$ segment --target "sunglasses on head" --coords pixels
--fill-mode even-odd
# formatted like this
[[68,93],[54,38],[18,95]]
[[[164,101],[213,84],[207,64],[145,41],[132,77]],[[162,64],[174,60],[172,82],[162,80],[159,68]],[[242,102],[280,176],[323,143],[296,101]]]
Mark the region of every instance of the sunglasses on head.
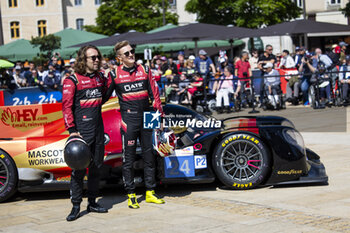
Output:
[[101,60],[101,56],[99,55],[97,56],[89,56],[86,58],[91,58],[92,61],[96,61],[96,59]]
[[123,53],[126,57],[130,57],[128,56],[135,54],[135,49],[133,49],[129,51]]

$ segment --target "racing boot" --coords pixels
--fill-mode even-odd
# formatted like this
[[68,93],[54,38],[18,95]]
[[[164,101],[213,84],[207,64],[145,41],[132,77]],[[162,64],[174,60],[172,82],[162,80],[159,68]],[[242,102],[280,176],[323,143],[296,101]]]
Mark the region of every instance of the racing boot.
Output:
[[164,200],[160,198],[156,195],[154,190],[147,190],[146,193],[146,202],[149,203],[164,204],[165,202]]
[[95,200],[90,200],[88,201],[87,212],[105,213],[109,212],[107,211],[109,210],[101,206],[97,203],[96,204]]
[[67,221],[73,221],[80,217],[80,204],[78,205],[73,205],[71,212],[66,218]]
[[140,208],[140,207],[137,201],[136,194],[134,193],[130,194],[128,194],[128,204],[129,208],[135,209]]

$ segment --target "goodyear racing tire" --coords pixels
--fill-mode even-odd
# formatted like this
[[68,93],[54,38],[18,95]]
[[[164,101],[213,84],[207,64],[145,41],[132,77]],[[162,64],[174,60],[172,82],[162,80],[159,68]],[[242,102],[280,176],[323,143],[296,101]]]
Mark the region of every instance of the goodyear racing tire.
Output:
[[257,137],[243,133],[238,133],[224,137],[220,142],[212,159],[214,170],[219,180],[230,189],[236,189],[240,190],[253,188],[261,184],[267,177],[270,172],[270,157],[269,152],[265,144]]
[[17,190],[18,177],[17,170],[16,166],[13,160],[7,153],[0,149],[0,202],[2,202],[6,200],[15,194]]

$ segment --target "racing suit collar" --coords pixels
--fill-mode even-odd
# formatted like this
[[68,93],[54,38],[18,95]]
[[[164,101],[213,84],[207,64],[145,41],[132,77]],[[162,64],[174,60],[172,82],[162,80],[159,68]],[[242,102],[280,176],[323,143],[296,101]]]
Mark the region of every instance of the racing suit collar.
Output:
[[135,71],[137,67],[136,68],[136,64],[135,64],[131,67],[127,67],[123,65],[122,68],[122,70],[130,73],[130,74],[134,72]]
[[92,72],[94,73],[86,73],[84,76],[91,78],[95,77],[96,73],[97,72]]

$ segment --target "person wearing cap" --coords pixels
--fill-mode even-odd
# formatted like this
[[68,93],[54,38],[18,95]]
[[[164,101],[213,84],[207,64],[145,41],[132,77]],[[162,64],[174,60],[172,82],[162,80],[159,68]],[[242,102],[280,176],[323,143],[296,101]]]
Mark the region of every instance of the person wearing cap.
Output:
[[302,62],[301,61],[302,57],[306,56],[305,55],[305,51],[306,52],[304,47],[296,47],[295,49],[295,53],[296,53],[294,58],[295,66],[298,70]]
[[338,77],[338,71],[337,66],[341,65],[340,62],[340,47],[336,44],[335,43],[332,47],[332,50],[326,54],[330,59],[332,63],[333,64],[329,65],[325,63],[326,68],[329,73],[330,78],[331,76],[332,82],[332,86],[334,90],[335,88],[336,80]]
[[69,62],[70,66],[74,73],[74,68],[76,59],[75,58],[71,58]]
[[340,62],[343,63],[346,59],[346,51],[348,44],[343,41],[342,40],[339,44],[340,48],[341,48],[340,55]]
[[280,103],[280,99],[278,93],[280,89],[280,80],[279,73],[277,70],[273,69],[274,65],[273,63],[269,62],[263,65],[264,72],[264,88],[268,98],[270,102],[274,107],[276,109],[278,104]]
[[27,85],[26,79],[25,78],[21,72],[21,66],[17,65],[15,67],[15,71],[13,75],[13,77],[15,81],[17,88],[19,88],[26,87]]
[[348,95],[350,80],[350,56],[346,56],[346,63],[340,67],[339,80],[342,90],[342,95],[343,103],[349,103]]
[[212,72],[214,72],[216,71],[215,67],[211,58],[207,56],[207,52],[205,50],[201,49],[199,52],[199,56],[195,58],[194,63],[196,71],[200,76],[204,77],[210,74],[210,70]]

